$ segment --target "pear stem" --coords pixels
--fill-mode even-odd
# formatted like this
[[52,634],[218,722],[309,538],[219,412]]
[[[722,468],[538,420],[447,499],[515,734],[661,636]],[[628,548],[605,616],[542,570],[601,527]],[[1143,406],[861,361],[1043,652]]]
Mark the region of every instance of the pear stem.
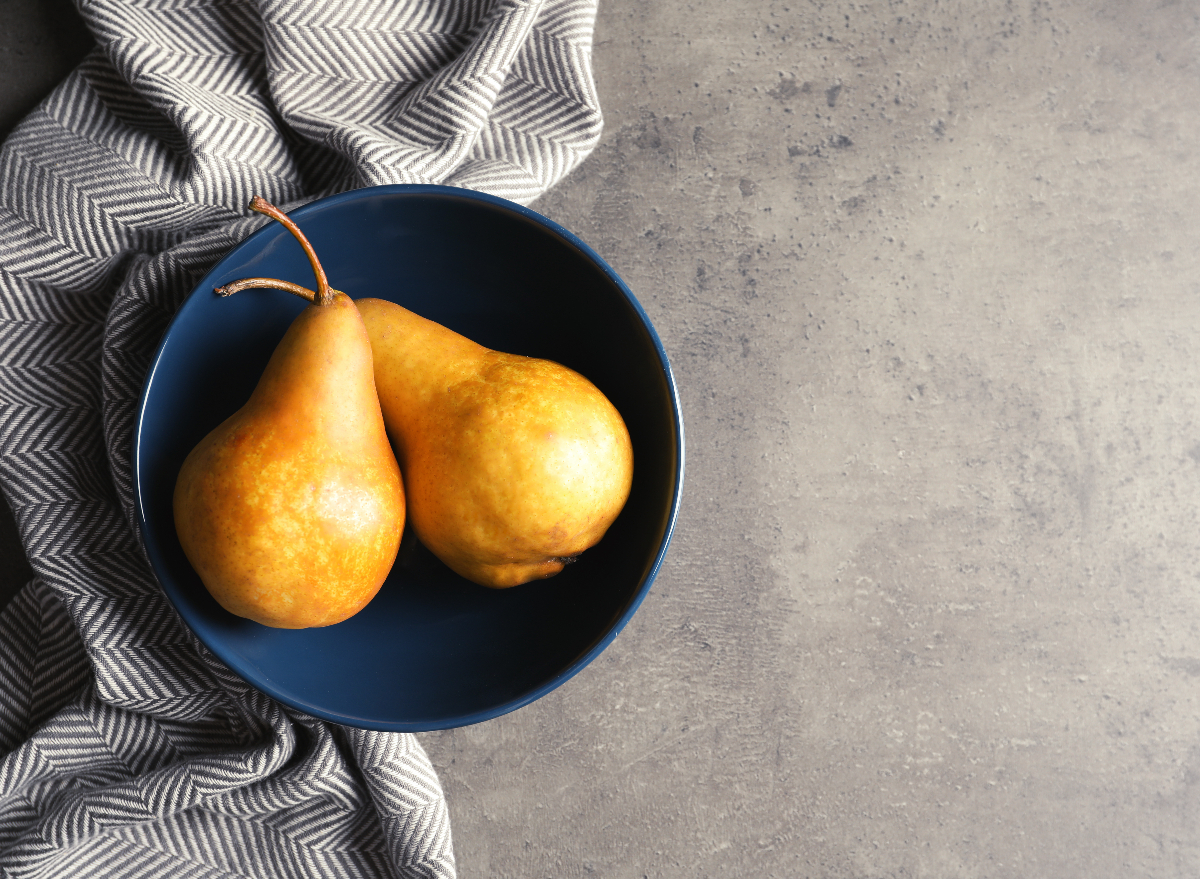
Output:
[[310,289],[297,284],[277,279],[256,277],[238,280],[214,289],[215,294],[225,297],[246,289],[257,288],[280,289],[294,294],[311,302],[315,302],[317,297],[316,293]]
[[[334,291],[330,287],[323,269],[310,243],[295,223],[279,209],[259,196],[255,196],[250,203],[249,208],[270,217],[281,223],[299,242],[310,262],[316,277],[317,289],[311,301],[318,305],[326,305],[332,302]],[[301,296],[305,295],[290,287],[280,287]],[[273,285],[278,286],[284,283],[275,281]],[[272,280],[270,279],[253,279],[257,280]],[[229,289],[229,293],[235,292]]]

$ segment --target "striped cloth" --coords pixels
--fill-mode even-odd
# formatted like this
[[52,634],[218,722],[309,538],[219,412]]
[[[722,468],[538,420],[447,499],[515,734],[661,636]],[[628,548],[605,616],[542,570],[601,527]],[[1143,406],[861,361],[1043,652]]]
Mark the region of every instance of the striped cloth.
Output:
[[244,207],[254,194],[286,207],[349,188],[403,182],[445,183],[530,202],[578,164],[596,143],[602,123],[589,67],[595,0],[90,0],[79,4],[99,46],[7,140],[0,155],[0,486],[15,515],[35,577],[0,616],[0,874],[7,877],[450,877],[455,873],[447,808],[436,774],[415,737],[341,728],[284,708],[246,685],[196,642],[163,597],[143,556],[133,521],[130,446],[136,400],[157,341],[183,298],[218,257],[263,222]]

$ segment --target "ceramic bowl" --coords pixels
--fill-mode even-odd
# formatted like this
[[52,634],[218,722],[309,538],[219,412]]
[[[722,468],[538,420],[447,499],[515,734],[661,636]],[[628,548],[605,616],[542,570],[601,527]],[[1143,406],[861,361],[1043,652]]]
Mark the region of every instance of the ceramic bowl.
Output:
[[662,344],[639,302],[615,272],[578,237],[530,209],[481,193],[440,186],[384,186],[351,191],[311,203],[290,214],[312,242],[334,287],[356,298],[387,298],[494,349],[557,360],[586,375],[611,399],[626,421],[634,447],[635,475],[629,502],[604,539],[558,576],[502,591],[482,588],[455,575],[408,534],[396,564],[376,598],[358,615],[331,627],[301,630],[277,630],[228,614],[211,598],[183,554],[174,529],[171,498],[180,464],[201,438],[246,402],[274,348],[306,302],[284,291],[250,290],[219,299],[212,288],[246,276],[270,276],[313,287],[311,270],[297,242],[277,223],[271,222],[231,250],[197,286],[165,332],[142,392],[133,452],[140,527],[151,564],[167,596],[199,639],[243,679],[284,704],[328,720],[370,730],[416,731],[456,727],[490,719],[530,703],[564,683],[601,653],[638,609],[663,561],[677,516],[684,471],[683,426],[674,379]]

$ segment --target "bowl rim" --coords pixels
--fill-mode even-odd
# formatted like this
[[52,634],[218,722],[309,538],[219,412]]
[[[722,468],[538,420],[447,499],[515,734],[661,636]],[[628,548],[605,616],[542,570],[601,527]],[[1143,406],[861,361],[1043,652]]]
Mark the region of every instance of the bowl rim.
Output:
[[666,526],[654,558],[626,606],[605,632],[569,665],[526,693],[488,708],[430,721],[384,721],[354,716],[302,701],[279,691],[268,677],[257,675],[219,641],[211,643],[194,628],[159,575],[160,550],[152,534],[142,498],[142,433],[149,393],[162,358],[188,302],[209,283],[209,279],[231,255],[259,238],[277,234],[277,223],[267,223],[229,248],[214,262],[181,303],[159,341],[142,384],[135,413],[131,455],[135,514],[139,534],[152,573],[159,587],[193,637],[220,660],[238,678],[282,704],[318,718],[355,728],[400,732],[414,732],[456,728],[496,718],[530,704],[567,682],[597,658],[624,628],[645,599],[662,566],[678,520],[685,470],[685,433],[678,388],[666,350],[651,320],[627,284],[592,247],[565,227],[526,206],[483,192],[438,184],[391,184],[359,188],[312,200],[287,213],[300,224],[307,214],[367,197],[383,195],[435,196],[481,202],[533,222],[572,246],[603,271],[632,308],[651,339],[668,387],[677,454],[672,495]]

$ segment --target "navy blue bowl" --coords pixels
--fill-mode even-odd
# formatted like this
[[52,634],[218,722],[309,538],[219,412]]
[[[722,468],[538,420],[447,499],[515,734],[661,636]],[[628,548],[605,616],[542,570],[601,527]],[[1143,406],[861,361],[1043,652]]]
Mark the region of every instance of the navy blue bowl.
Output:
[[278,341],[306,302],[284,291],[250,290],[219,299],[212,288],[245,276],[270,276],[314,287],[311,270],[298,244],[279,223],[270,223],[236,247],[198,284],[165,333],[143,389],[133,451],[138,516],[148,556],[165,593],[200,640],[245,680],[277,700],[318,717],[360,728],[405,731],[451,728],[490,719],[528,704],[562,684],[599,655],[638,609],[662,563],[679,508],[684,466],[683,426],[675,382],[662,343],[636,298],[612,269],[579,238],[532,210],[489,195],[442,186],[382,186],[347,192],[309,204],[291,214],[313,244],[334,287],[356,298],[387,298],[494,349],[551,359],[574,368],[595,383],[622,413],[633,441],[635,472],[630,500],[604,539],[558,576],[506,590],[486,590],[455,575],[407,533],[396,564],[377,597],[360,614],[332,627],[302,630],[276,630],[229,614],[212,599],[183,554],[174,527],[171,501],[177,474],[186,455],[203,437],[247,400]]

